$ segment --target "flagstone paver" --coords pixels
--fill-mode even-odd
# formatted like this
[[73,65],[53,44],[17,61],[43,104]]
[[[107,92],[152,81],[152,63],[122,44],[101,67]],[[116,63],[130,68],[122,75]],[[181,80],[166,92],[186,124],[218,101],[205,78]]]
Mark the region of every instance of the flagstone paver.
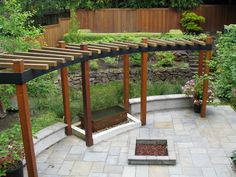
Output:
[[[207,106],[207,118],[201,118],[190,109],[170,110],[147,113],[147,125],[127,132],[107,140],[88,148],[84,141],[74,136],[67,137],[60,142],[46,150],[37,157],[37,161],[39,177],[159,177],[236,177],[236,172],[232,171],[230,158],[231,152],[236,149],[236,113],[228,106]],[[173,146],[177,159],[177,166],[130,166],[127,162],[129,148],[132,140],[137,138],[156,138],[173,140],[174,144]],[[139,117],[139,115],[134,116]]]

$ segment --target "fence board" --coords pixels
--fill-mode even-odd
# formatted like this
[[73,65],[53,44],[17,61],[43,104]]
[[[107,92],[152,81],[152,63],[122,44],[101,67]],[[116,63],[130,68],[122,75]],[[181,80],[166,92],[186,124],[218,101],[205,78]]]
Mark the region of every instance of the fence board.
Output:
[[[166,32],[171,29],[180,28],[179,22],[181,17],[180,13],[172,9],[168,8],[162,8],[140,9],[134,9],[127,8],[123,9],[101,9],[93,11],[82,10],[78,10],[78,18],[81,23],[81,28],[91,29],[94,32],[140,32]],[[213,32],[223,29],[223,25],[227,24],[236,23],[236,14],[235,10],[236,6],[220,5],[203,5],[198,8],[195,11],[197,14],[202,15],[206,18],[206,22],[203,26],[206,31]]]
[[[82,10],[78,10],[78,18],[80,22],[80,28],[85,29],[90,29],[94,32],[160,32],[167,32],[171,29],[176,29],[181,28],[179,22],[181,17],[180,13],[172,9],[168,8],[135,9],[126,8],[124,9],[103,9],[92,11]],[[223,30],[223,26],[229,24],[236,23],[236,5],[227,6],[229,5],[203,5],[198,8],[195,11],[197,14],[202,15],[206,18],[206,22],[203,26],[205,31],[214,32],[218,30]],[[69,31],[69,18],[59,18],[59,24],[53,25],[45,26],[44,41],[50,46],[56,46],[57,42],[63,39],[63,35]],[[39,40],[42,42],[42,39]]]

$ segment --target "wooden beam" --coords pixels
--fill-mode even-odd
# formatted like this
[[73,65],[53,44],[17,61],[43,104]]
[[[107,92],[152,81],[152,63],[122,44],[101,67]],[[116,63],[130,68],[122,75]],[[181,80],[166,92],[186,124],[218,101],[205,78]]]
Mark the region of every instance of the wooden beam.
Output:
[[187,40],[183,39],[179,39],[178,41],[182,41],[183,42],[187,45],[194,46],[194,42]]
[[[140,47],[147,48],[149,46],[145,43],[141,43],[133,42],[131,43],[133,44],[135,44]],[[128,41],[123,41],[128,44],[132,42]]]
[[43,47],[44,50],[61,51],[66,52],[77,53],[81,53],[83,55],[87,55],[91,56],[92,54],[92,52],[88,51],[79,50],[71,49],[62,48],[48,47]]
[[[20,85],[16,85],[16,93],[18,106],[19,112],[20,122],[23,142],[25,155],[27,167],[28,175],[30,177],[38,177],[34,148],[32,132],[30,120],[30,114],[29,105],[28,101],[27,88],[26,84],[22,84]],[[13,68],[15,72],[20,73],[24,72],[24,64],[23,60],[16,60],[15,59]]]
[[118,44],[111,42],[109,43],[105,42],[101,42],[101,44],[106,45],[114,46],[120,48],[118,49],[123,49],[128,50],[129,48],[129,46],[120,44]]
[[[96,46],[91,45],[93,44],[88,44],[88,50],[98,49],[104,52],[111,52],[111,48],[102,47]],[[76,44],[70,43],[67,45],[72,46],[80,47],[80,44]]]
[[69,56],[71,55],[64,55],[50,54],[44,53],[28,52],[17,52],[13,53],[16,55],[31,56],[41,57],[54,58],[59,58],[64,59],[61,61],[63,61],[62,63],[66,61],[64,60],[72,61],[74,60],[74,56],[73,55]]
[[159,41],[167,44],[168,45],[172,46],[176,46],[176,43],[172,41],[166,40],[161,39],[151,38],[151,40]]
[[135,49],[139,48],[139,45],[131,42],[115,41],[113,43],[124,45],[126,45],[131,48],[135,48]]
[[89,47],[93,46],[98,47],[104,47],[109,48],[116,51],[119,51],[119,47],[115,46],[108,45],[99,43],[100,44],[89,44]]
[[[209,78],[205,78],[207,79],[204,79],[203,90],[203,96],[202,100],[201,113],[200,112],[201,117],[205,117],[206,115],[206,108],[208,97],[208,92]],[[210,72],[209,66],[209,62],[212,57],[212,52],[211,50],[207,50],[206,53],[206,57],[204,69],[204,77],[208,77],[209,75],[209,70]],[[207,44],[211,44],[213,43],[213,39],[212,37],[208,37],[206,42]]]
[[124,107],[128,113],[130,111],[129,106],[129,55],[127,54],[126,53],[123,57],[123,63],[124,61],[123,70],[124,74],[123,76],[124,78],[123,77],[124,91]]
[[24,59],[33,60],[42,60],[49,61],[47,60],[51,61],[54,60],[52,61],[56,61],[60,63],[66,62],[65,61],[65,59],[60,58],[56,58],[40,57],[32,56],[16,55],[4,54],[0,54],[1,59],[2,58],[17,59],[22,59],[26,60]]
[[[81,64],[82,82],[83,100],[84,110],[84,114],[85,120],[84,118],[85,132],[85,136],[86,144],[87,146],[91,146],[93,145],[92,128],[92,117],[91,106],[90,89],[90,70],[89,61],[83,61]],[[81,47],[82,50],[88,50],[88,45],[84,44],[82,44]]]
[[201,50],[199,52],[198,66],[198,76],[202,76],[203,72],[203,66],[204,52],[205,51]]
[[[96,54],[101,54],[101,50],[99,49],[94,49],[88,48],[88,52],[89,51]],[[81,50],[81,48],[77,46],[74,46],[66,45],[66,48],[70,49]]]
[[[29,69],[42,70],[47,70],[49,69],[49,65],[47,64],[31,64],[25,63],[24,66],[25,69]],[[13,68],[13,62],[6,63],[2,62],[0,62],[0,68]]]
[[204,46],[207,44],[203,41],[198,40],[194,39],[192,39],[190,40],[196,44]]
[[[141,119],[142,125],[146,125],[146,121],[147,105],[146,107],[147,103],[147,88],[148,72],[148,64],[147,66],[148,58],[148,53],[146,52],[142,52],[141,55]],[[143,43],[147,43],[148,41],[147,39],[143,39]]]
[[156,40],[151,39],[147,40],[149,41],[156,44],[160,46],[166,46],[168,45],[164,42]]
[[177,40],[171,39],[173,40],[168,40],[175,43],[178,45],[185,46],[186,46],[186,43],[182,41],[178,40]]
[[[63,100],[64,116],[64,121],[66,125],[67,123],[66,131],[66,135],[70,136],[71,135],[72,135],[71,118],[70,104],[69,89],[68,71],[68,69],[67,67],[63,67],[62,69],[61,67],[61,80],[62,92]],[[65,47],[65,43],[62,41],[61,40],[58,44],[58,47],[63,48]]]
[[[37,60],[24,60],[24,63],[31,64],[48,64],[50,66],[57,66],[57,62],[55,61],[51,61]],[[9,63],[10,61],[10,63],[14,61],[15,59],[4,58],[0,58],[0,62],[7,63]]]
[[28,51],[37,53],[50,54],[57,54],[66,56],[70,56],[81,57],[83,56],[82,53],[75,53],[69,52],[57,51],[49,50],[35,49],[31,49]]

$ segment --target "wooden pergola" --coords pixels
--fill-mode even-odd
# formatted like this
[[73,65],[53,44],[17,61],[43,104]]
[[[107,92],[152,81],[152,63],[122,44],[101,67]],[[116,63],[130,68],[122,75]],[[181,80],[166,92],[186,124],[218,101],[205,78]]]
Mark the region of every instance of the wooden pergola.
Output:
[[[141,52],[141,118],[142,126],[146,124],[147,85],[148,75],[148,52],[157,51],[195,50],[200,51],[199,56],[198,75],[209,75],[209,70],[208,61],[211,59],[213,38],[209,37],[204,41],[196,40],[165,40],[153,38],[145,38],[139,43],[127,41],[93,44],[67,44],[61,40],[58,44],[58,47],[44,47],[41,49],[33,49],[28,52],[17,52],[13,54],[0,54],[0,68],[4,68],[8,70],[0,73],[0,84],[15,84],[18,103],[20,121],[24,147],[26,157],[28,176],[33,177],[38,177],[32,134],[30,119],[30,113],[28,99],[27,88],[26,83],[31,80],[38,77],[56,70],[60,70],[64,110],[65,122],[67,124],[66,131],[66,135],[72,135],[69,95],[68,66],[81,63],[82,77],[82,84],[85,124],[85,138],[87,146],[93,146],[91,108],[90,95],[90,82],[89,84],[90,74],[89,61],[92,60],[106,57],[123,56],[124,64],[123,63],[124,81],[124,108],[129,112],[129,54]],[[208,94],[208,80],[204,80],[203,99],[201,113],[201,117],[205,117]],[[203,70],[203,64],[205,62],[204,72]],[[205,53],[206,54],[205,61],[204,59]]]

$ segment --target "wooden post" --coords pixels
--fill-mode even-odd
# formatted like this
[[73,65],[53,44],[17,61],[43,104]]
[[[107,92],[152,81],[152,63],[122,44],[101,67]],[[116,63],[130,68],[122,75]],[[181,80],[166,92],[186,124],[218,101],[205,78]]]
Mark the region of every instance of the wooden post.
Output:
[[[67,125],[66,129],[66,133],[68,136],[72,135],[71,120],[70,103],[69,92],[69,88],[68,73],[68,69],[67,67],[63,67],[61,70],[60,75],[61,73],[61,82],[62,90],[63,100],[64,116],[64,121]],[[59,41],[58,46],[60,48],[65,48],[65,42],[63,41]]]
[[[146,125],[146,119],[147,105],[146,107],[147,103],[147,88],[148,72],[148,68],[147,64],[148,58],[148,53],[146,52],[142,52],[141,55],[141,119],[142,125]],[[147,38],[143,39],[143,43],[147,43],[147,39],[145,39]]]
[[[29,103],[28,102],[27,87],[25,83],[23,84],[17,84],[16,87],[16,92],[18,105],[20,121],[22,134],[23,143],[27,167],[28,175],[30,177],[38,177],[37,170],[36,161],[33,142],[31,126],[30,119]],[[18,73],[22,73],[24,70],[24,64],[23,60],[15,60],[13,66],[13,70]]]
[[200,50],[199,53],[198,67],[198,76],[202,76],[203,72],[203,65],[204,51],[202,50]]
[[127,54],[126,53],[123,57],[124,61],[123,70],[124,74],[123,78],[124,77],[123,81],[124,87],[124,107],[128,113],[129,111],[129,55]]
[[[206,79],[204,79],[203,90],[203,94],[202,103],[200,116],[203,117],[205,117],[206,113],[206,108],[208,97],[208,85],[209,83],[208,78]],[[212,56],[212,52],[213,51],[210,50],[206,51],[206,53],[205,67],[204,72],[204,77],[208,77],[209,75],[209,60],[210,60]],[[213,39],[212,37],[208,37],[206,42],[207,44],[211,44],[213,43]]]
[[[93,145],[92,128],[92,116],[91,107],[90,90],[90,70],[89,61],[84,61],[81,63],[82,81],[83,101],[84,109],[84,116],[85,134],[86,144],[87,146],[91,146]],[[84,44],[81,44],[81,49],[84,50],[88,50],[88,45]]]

